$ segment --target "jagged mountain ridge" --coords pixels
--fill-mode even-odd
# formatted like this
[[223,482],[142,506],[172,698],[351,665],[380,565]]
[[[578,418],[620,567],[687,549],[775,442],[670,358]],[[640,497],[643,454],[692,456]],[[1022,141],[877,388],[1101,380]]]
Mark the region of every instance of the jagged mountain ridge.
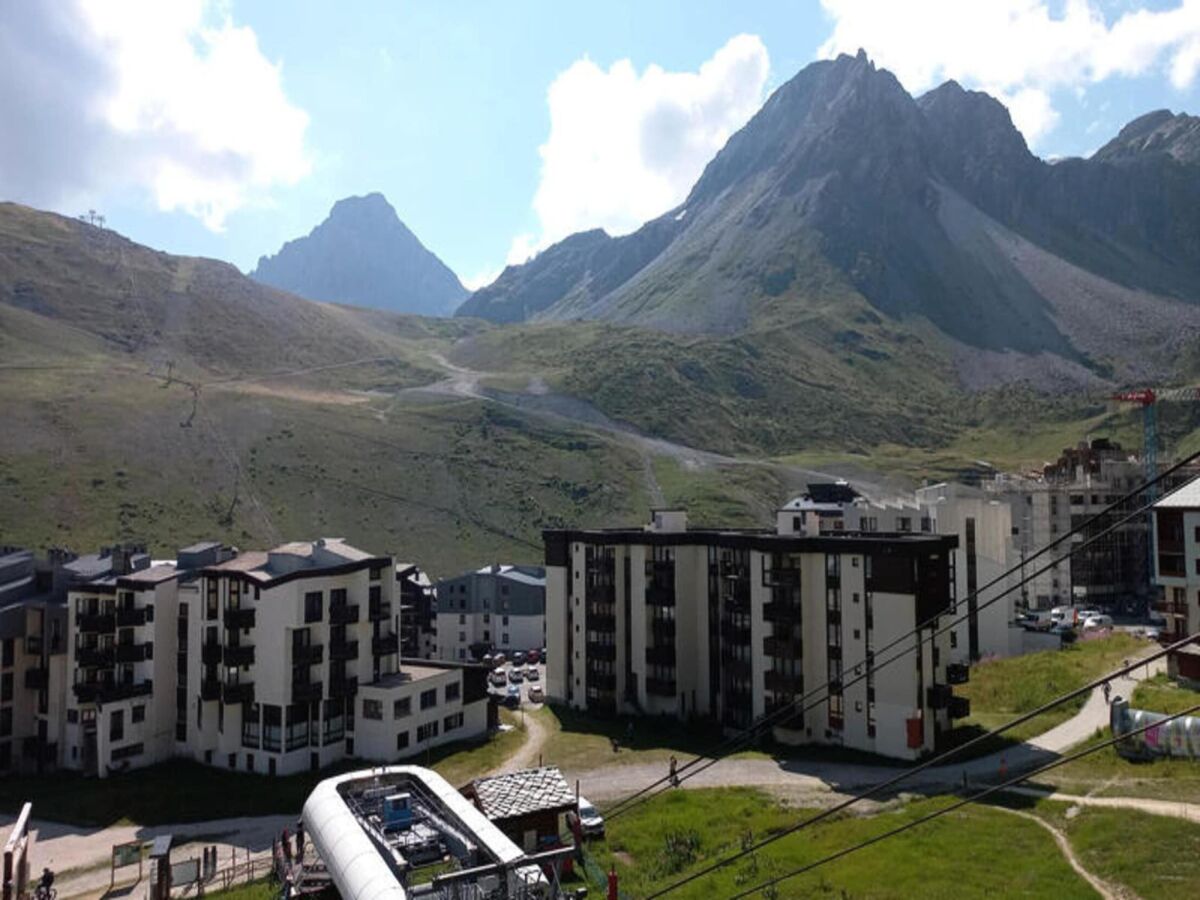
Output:
[[679,331],[732,333],[752,326],[761,308],[804,310],[834,282],[852,288],[891,321],[929,321],[956,345],[1032,357],[1047,354],[1096,371],[1110,372],[1144,315],[1135,324],[1107,314],[1105,305],[1132,292],[1142,304],[1161,302],[1165,311],[1157,336],[1174,348],[1181,333],[1194,337],[1200,327],[1200,281],[1200,178],[1194,167],[1200,135],[1192,117],[1157,114],[1135,121],[1092,159],[1047,163],[1031,153],[1000,102],[951,82],[914,100],[888,71],[877,69],[861,54],[812,64],[780,88],[711,161],[684,203],[629,235],[614,238],[597,231],[573,236],[503,274],[464,303],[458,313],[501,321],[577,318],[601,319]]
[[311,299],[352,304],[390,311],[431,316],[450,315],[468,293],[455,274],[407,228],[381,193],[373,193],[363,196],[345,198],[334,204],[328,217],[306,236],[286,243],[274,256],[262,256],[250,276],[258,281]]

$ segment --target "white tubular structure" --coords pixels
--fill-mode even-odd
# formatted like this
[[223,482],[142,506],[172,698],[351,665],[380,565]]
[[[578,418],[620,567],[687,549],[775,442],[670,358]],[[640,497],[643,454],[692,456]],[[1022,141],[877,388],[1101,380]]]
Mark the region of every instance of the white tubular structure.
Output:
[[[403,856],[383,843],[381,834],[354,811],[347,799],[358,789],[369,789],[381,784],[411,787],[437,806],[437,816],[473,842],[488,863],[502,866],[492,878],[507,881],[506,897],[549,897],[549,887],[536,864],[520,865],[525,853],[436,772],[419,766],[391,766],[357,771],[321,781],[305,802],[302,814],[304,828],[343,900],[405,900],[411,896],[438,897],[438,891],[423,887],[418,893],[407,891],[400,878],[404,868]],[[469,889],[453,896],[473,896]]]

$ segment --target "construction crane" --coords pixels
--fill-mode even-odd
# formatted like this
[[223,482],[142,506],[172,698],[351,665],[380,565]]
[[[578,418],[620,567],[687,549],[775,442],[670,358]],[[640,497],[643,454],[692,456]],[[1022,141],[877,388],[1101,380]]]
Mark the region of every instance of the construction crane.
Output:
[[[1111,399],[1120,402],[1136,404],[1142,408],[1143,422],[1143,462],[1146,482],[1152,482],[1157,476],[1158,424],[1157,407],[1160,402],[1179,402],[1200,401],[1200,388],[1194,387],[1184,388],[1149,388],[1125,390],[1112,394]],[[1149,500],[1155,499],[1156,490],[1151,488]]]

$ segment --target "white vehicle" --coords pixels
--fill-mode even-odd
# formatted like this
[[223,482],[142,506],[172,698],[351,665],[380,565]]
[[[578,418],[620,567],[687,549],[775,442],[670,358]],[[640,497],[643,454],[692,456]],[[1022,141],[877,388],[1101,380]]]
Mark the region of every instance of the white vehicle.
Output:
[[498,667],[492,671],[490,678],[490,682],[493,686],[500,687],[504,687],[507,683],[507,675],[505,669],[502,667]]
[[532,684],[528,689],[528,700],[532,703],[540,703],[544,702],[544,693],[540,684]]
[[582,834],[587,837],[603,837],[605,833],[605,822],[595,807],[583,796],[578,797],[578,811]]
[[538,681],[540,678],[540,673],[538,667],[535,665],[529,665],[526,670],[526,679],[530,681]]
[[515,685],[522,683],[523,679],[523,674],[521,668],[514,666],[509,669],[508,677],[510,684]]
[[1105,629],[1111,629],[1113,626],[1113,621],[1110,616],[1101,614],[1094,614],[1084,619],[1082,629],[1086,631]]

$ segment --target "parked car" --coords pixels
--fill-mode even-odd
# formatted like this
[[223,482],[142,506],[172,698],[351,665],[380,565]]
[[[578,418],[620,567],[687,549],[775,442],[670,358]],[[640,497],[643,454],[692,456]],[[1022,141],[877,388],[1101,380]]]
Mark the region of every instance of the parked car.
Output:
[[587,837],[603,837],[605,833],[605,822],[593,804],[584,797],[578,796],[578,811],[582,834]]
[[1151,641],[1159,641],[1161,637],[1161,632],[1159,628],[1151,626],[1153,627],[1147,627],[1142,630],[1142,636]]
[[528,689],[528,700],[532,703],[544,703],[544,692],[540,684],[532,684]]
[[515,685],[522,683],[524,679],[522,669],[514,666],[509,669],[508,676],[510,684]]
[[538,661],[542,664],[546,664],[546,648],[542,647],[538,652]]
[[529,665],[526,670],[526,679],[530,681],[538,681],[540,678],[540,673],[538,667],[535,665]]
[[492,671],[489,678],[491,685],[499,687],[504,687],[507,683],[507,674],[503,667],[499,667]]
[[1072,624],[1061,622],[1052,627],[1048,633],[1059,636],[1063,643],[1073,643],[1077,638],[1077,634]]
[[511,656],[511,660],[514,666],[519,666],[524,664],[526,655],[523,651],[514,651]]
[[1082,627],[1085,631],[1105,629],[1110,629],[1114,626],[1111,616],[1100,614],[1088,616],[1084,621]]
[[1077,623],[1084,623],[1087,619],[1103,615],[1100,610],[1092,608],[1088,608],[1078,610],[1076,619]]
[[493,657],[493,664],[497,666],[504,666],[507,661],[505,654],[501,652],[497,652]]
[[481,661],[490,668],[494,665],[494,657],[489,653],[484,655]]
[[509,684],[506,690],[504,703],[512,708],[520,705],[521,698],[520,687],[516,684]]

